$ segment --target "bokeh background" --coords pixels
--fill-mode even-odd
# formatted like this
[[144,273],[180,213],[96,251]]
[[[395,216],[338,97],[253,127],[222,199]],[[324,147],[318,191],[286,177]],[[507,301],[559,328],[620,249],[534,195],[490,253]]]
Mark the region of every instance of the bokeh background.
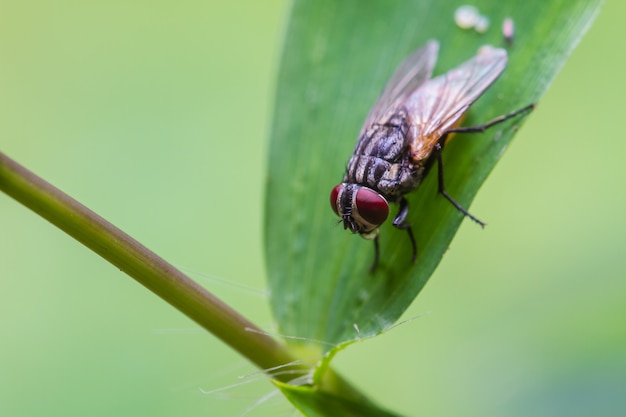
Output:
[[[0,1],[0,150],[58,186],[185,271],[265,329],[274,328],[266,297],[261,235],[265,159],[274,84],[288,2],[284,0],[227,2],[94,2],[33,0],[21,2]],[[626,3],[608,0],[596,21],[475,200],[471,211],[490,224],[484,231],[466,220],[435,275],[405,315],[421,317],[377,338],[351,347],[337,356],[335,367],[380,403],[406,415],[443,416],[611,416],[626,415],[626,169],[623,162],[626,148],[622,124],[626,115],[626,53],[624,49]],[[292,416],[293,409],[247,361],[112,266],[4,195],[0,195],[0,416]]]

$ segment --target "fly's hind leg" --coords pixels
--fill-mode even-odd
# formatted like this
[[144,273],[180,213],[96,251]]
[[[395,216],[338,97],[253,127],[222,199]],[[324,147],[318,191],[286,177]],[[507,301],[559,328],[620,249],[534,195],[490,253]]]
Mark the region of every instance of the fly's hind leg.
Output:
[[477,223],[482,227],[484,227],[485,223],[476,218],[457,202],[446,192],[444,184],[443,164],[442,159],[442,151],[447,139],[448,135],[452,133],[474,133],[483,132],[490,127],[522,114],[530,111],[534,109],[536,105],[532,104],[508,114],[498,117],[482,125],[462,127],[452,128],[444,133],[435,146],[434,154],[434,158],[436,158],[438,167],[438,190],[454,207]]
[[[438,174],[438,192],[442,195],[459,211],[474,221],[482,227],[486,224],[480,220],[467,211],[466,209],[457,202],[446,192],[444,184],[443,162],[442,157],[442,146],[440,141],[435,148],[435,156],[437,160]],[[441,138],[445,141],[447,133]]]
[[[472,126],[460,127],[452,128],[446,131],[442,137],[445,141],[445,136],[451,133],[472,133],[483,132],[488,128],[524,113],[531,111],[536,107],[534,103],[512,112],[505,115],[500,116],[486,123],[480,125]],[[442,143],[440,138],[439,143]]]
[[407,220],[408,210],[408,202],[403,196],[399,202],[400,209],[393,221],[393,226],[401,230],[406,230],[409,236],[410,241],[412,246],[412,263],[416,262],[417,256],[417,247],[411,225]]

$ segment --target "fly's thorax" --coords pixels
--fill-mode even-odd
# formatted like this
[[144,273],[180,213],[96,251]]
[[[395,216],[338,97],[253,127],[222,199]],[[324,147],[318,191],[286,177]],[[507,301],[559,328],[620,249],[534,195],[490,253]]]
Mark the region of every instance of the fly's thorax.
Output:
[[411,157],[409,131],[405,112],[401,111],[391,116],[386,123],[375,123],[365,130],[358,142],[354,152],[348,163],[344,182],[358,184],[372,189],[380,193],[388,200],[393,201],[416,188],[420,181],[423,173],[422,167],[415,164]]
[[342,220],[345,229],[348,229],[354,233],[358,233],[363,237],[367,239],[374,239],[378,233],[379,227],[387,219],[389,212],[389,206],[387,200],[377,192],[367,187],[351,183],[341,183],[333,188],[331,192],[330,199],[331,206],[335,212]]
[[386,121],[378,123],[374,123],[365,129],[358,141],[354,151],[354,155],[365,155],[374,156],[392,162],[396,162],[400,160],[408,150],[410,144],[408,139],[409,127],[407,116],[405,111],[401,110],[388,117]]

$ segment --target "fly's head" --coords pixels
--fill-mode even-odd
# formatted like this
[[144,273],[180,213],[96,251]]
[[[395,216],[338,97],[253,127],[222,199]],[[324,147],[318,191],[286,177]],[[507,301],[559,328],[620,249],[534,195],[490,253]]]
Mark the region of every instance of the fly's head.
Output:
[[341,183],[333,188],[330,195],[330,201],[332,209],[342,220],[345,229],[349,229],[353,233],[357,233],[366,239],[373,239],[379,234],[379,228],[387,218],[389,213],[389,206],[387,200],[377,192],[367,187],[349,183]]

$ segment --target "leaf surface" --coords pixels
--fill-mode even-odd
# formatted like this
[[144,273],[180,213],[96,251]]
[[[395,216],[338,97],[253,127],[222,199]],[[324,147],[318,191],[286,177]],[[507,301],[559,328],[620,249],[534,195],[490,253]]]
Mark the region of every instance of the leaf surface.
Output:
[[[438,194],[435,168],[415,191],[409,194],[410,216],[419,250],[417,263],[410,263],[411,249],[406,233],[393,228],[389,219],[381,229],[381,262],[375,273],[367,272],[373,256],[373,244],[343,230],[329,204],[330,190],[340,182],[364,120],[398,63],[431,38],[440,41],[440,52],[433,76],[446,72],[474,56],[481,45],[489,44],[508,49],[508,68],[470,109],[463,123],[467,126],[480,124],[537,101],[541,112],[540,98],[590,24],[602,2],[598,0],[530,0],[522,2],[491,0],[474,1],[474,5],[490,19],[491,27],[484,35],[457,27],[453,18],[457,1],[416,1],[300,0],[292,5],[278,80],[275,113],[270,141],[266,203],[266,254],[272,306],[281,334],[302,339],[287,339],[291,344],[305,344],[320,356],[336,344],[379,333],[396,322],[428,280],[445,253],[464,216]],[[457,135],[443,151],[447,192],[471,212],[471,201],[523,122],[523,117],[493,127],[483,134]],[[516,24],[513,44],[506,47],[500,27],[507,16]],[[398,210],[392,205],[391,218]]]

